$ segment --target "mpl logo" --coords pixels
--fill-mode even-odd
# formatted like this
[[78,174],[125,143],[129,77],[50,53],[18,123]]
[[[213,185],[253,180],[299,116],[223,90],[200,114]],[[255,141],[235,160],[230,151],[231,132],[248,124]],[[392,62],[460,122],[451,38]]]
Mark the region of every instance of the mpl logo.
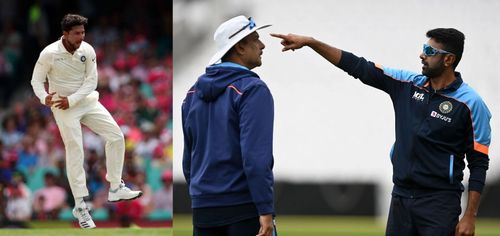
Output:
[[424,93],[419,93],[416,91],[415,91],[412,97],[412,99],[414,99],[418,101],[423,102],[424,100]]
[[451,118],[438,113],[439,112],[433,111],[431,111],[431,117],[437,118],[447,122],[450,123],[452,122],[452,119]]

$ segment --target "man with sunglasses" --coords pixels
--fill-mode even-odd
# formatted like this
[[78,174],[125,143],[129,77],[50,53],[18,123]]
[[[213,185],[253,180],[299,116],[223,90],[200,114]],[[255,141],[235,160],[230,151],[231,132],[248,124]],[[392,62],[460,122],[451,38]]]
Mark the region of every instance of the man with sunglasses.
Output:
[[267,86],[252,69],[262,64],[261,57],[265,45],[259,40],[259,34],[255,31],[270,25],[257,26],[253,19],[242,16],[237,16],[221,24],[213,36],[218,49],[208,64],[205,74],[201,75],[188,92],[182,106],[182,120],[184,139],[183,170],[189,189],[193,211],[193,230],[195,236],[268,236],[275,235],[273,220],[274,211],[273,202],[273,156],[272,152],[274,107],[273,98]]
[[[326,44],[311,37],[289,34],[270,34],[282,40],[283,51],[299,49],[307,45],[333,64],[364,83],[388,93],[393,103],[396,125],[396,139],[391,152],[391,161],[393,165],[393,187],[391,204],[386,231],[386,235],[475,235],[475,221],[489,163],[488,149],[490,142],[490,112],[481,98],[470,86],[463,82],[461,74],[455,70],[462,56],[465,36],[459,31],[451,28],[437,28],[427,32],[428,41],[424,46],[420,57],[422,64],[422,74],[384,67]],[[459,216],[461,212],[460,201],[464,188],[462,184],[464,164],[466,158],[470,174],[468,185],[468,204],[463,216],[459,222]]]

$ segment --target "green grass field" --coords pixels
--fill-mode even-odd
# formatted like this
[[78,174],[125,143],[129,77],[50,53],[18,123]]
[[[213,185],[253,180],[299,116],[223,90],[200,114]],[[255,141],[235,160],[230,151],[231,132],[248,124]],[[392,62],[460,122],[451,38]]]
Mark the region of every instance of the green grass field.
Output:
[[[385,225],[381,224],[373,218],[367,217],[340,217],[318,216],[278,216],[276,220],[278,235],[281,236],[365,236],[377,236],[384,235],[385,229]],[[479,219],[476,225],[476,235],[481,236],[500,236],[500,219]],[[176,214],[174,217],[174,227],[173,231],[175,236],[192,236],[192,232],[191,219],[189,215],[180,215]]]
[[[284,236],[374,236],[384,235],[385,226],[374,219],[369,217],[340,217],[318,216],[278,216],[277,223],[278,235]],[[84,230],[76,228],[68,228],[68,223],[53,222],[31,223],[32,229],[0,229],[0,236],[95,236],[192,236],[191,216],[187,215],[180,215],[176,214],[174,217],[174,228],[100,228],[89,230]],[[476,235],[481,236],[500,236],[500,219],[479,219],[476,225]]]
[[172,236],[172,230],[169,228],[146,228],[134,229],[114,228],[112,229],[108,228],[100,229],[84,230],[76,228],[65,229],[57,228],[52,229],[21,229],[17,230],[5,229],[0,229],[0,235],[11,236],[81,236],[146,236]]
[[85,230],[78,228],[71,228],[67,222],[56,221],[52,222],[32,222],[28,225],[32,228],[28,229],[0,229],[0,236],[173,236],[172,228],[140,228],[136,227],[132,228],[98,228],[89,230]]

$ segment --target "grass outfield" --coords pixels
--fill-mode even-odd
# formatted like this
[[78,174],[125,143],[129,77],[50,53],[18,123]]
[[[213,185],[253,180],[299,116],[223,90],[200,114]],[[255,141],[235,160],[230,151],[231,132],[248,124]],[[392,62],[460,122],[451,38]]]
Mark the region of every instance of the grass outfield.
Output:
[[140,229],[132,228],[98,228],[90,230],[84,230],[76,228],[57,228],[49,229],[45,228],[45,229],[0,229],[0,235],[11,236],[81,236],[147,236],[172,236],[172,230],[169,228],[138,228]]
[[[278,216],[276,220],[278,236],[301,236],[305,235],[310,236],[377,236],[384,235],[385,231],[385,226],[380,224],[374,218],[366,217],[341,217],[319,216]],[[487,236],[500,236],[500,219],[478,219],[476,226],[476,235]],[[175,236],[192,236],[191,216],[187,215],[182,215],[174,214],[174,230]]]
[[0,236],[81,236],[151,236],[172,236],[172,228],[98,228],[89,230],[85,230],[78,228],[73,228],[66,222],[54,221],[52,222],[29,222],[30,229],[0,229]]

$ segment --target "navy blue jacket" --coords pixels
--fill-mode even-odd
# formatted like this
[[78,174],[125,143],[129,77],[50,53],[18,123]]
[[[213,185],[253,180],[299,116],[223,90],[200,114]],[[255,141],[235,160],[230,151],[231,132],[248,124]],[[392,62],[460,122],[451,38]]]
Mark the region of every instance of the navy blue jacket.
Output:
[[382,67],[350,53],[343,51],[339,67],[354,77],[359,79],[364,83],[388,93],[392,101],[395,113],[396,139],[391,152],[391,158],[393,169],[394,194],[407,197],[417,197],[440,190],[450,190],[463,191],[462,180],[466,157],[470,173],[469,190],[482,192],[489,163],[488,151],[491,130],[489,122],[491,115],[487,107],[478,94],[462,80],[460,73],[455,72],[456,80],[446,88],[437,91],[432,88],[426,76],[406,71]]
[[184,138],[183,170],[185,178],[188,184],[193,208],[230,206],[254,202],[260,215],[269,214],[274,214],[273,199],[273,156],[272,152],[274,107],[272,96],[269,89],[257,74],[243,67],[228,66],[222,65],[209,66],[205,72],[188,92],[182,106],[182,118]]

